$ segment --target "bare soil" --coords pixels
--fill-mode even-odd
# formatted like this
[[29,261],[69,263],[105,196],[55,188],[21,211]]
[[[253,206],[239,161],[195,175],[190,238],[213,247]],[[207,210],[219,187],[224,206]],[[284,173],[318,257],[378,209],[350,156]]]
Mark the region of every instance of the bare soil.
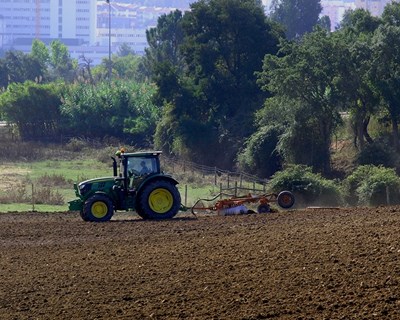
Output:
[[0,319],[400,319],[400,207],[380,207],[375,208],[320,209],[300,210],[276,213],[232,216],[200,215],[196,218],[189,214],[182,214],[169,221],[144,221],[133,215],[118,212],[110,223],[84,223],[77,213],[0,213]]

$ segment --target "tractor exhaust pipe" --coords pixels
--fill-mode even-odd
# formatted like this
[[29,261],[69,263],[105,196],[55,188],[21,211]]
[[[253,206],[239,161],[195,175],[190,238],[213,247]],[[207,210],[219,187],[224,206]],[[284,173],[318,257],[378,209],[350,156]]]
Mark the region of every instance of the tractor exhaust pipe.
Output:
[[117,169],[117,163],[115,158],[113,157],[110,158],[113,160],[113,175],[115,178],[118,174]]

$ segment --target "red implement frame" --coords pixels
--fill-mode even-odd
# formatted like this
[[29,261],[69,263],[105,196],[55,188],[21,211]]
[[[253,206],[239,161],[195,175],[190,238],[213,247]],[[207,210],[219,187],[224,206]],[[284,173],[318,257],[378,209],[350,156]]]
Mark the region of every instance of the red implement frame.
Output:
[[[249,194],[245,196],[234,196],[221,193],[211,199],[200,199],[195,203],[191,209],[192,213],[195,214],[194,210],[203,210],[218,211],[235,207],[240,206],[246,203],[258,203],[261,205],[268,205],[272,202],[276,202],[278,198],[278,194],[272,193],[271,194],[253,195]],[[223,195],[227,196],[231,196],[231,198],[217,200],[214,205],[208,207],[202,206],[198,206],[200,201],[213,201],[219,197],[223,196]]]

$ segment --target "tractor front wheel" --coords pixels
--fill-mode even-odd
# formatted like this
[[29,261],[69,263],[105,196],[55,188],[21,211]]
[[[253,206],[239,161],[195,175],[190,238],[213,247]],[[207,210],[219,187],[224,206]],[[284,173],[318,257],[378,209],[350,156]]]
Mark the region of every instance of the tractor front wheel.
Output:
[[169,219],[175,216],[179,211],[181,200],[180,194],[176,186],[171,182],[163,180],[157,180],[146,185],[140,193],[137,211],[142,218],[149,219]]
[[100,194],[96,194],[85,201],[83,209],[81,216],[85,221],[100,222],[109,221],[112,217],[114,213],[114,208],[111,199],[104,195]]

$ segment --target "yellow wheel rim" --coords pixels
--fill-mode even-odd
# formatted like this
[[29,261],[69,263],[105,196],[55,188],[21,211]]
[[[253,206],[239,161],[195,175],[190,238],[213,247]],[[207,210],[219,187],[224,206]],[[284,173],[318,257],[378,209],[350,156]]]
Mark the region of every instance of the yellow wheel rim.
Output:
[[91,208],[91,212],[93,216],[100,219],[101,218],[105,217],[108,211],[108,207],[107,207],[106,203],[105,203],[101,201],[98,201],[94,202]]
[[173,204],[173,197],[171,193],[167,190],[165,189],[160,188],[153,190],[150,194],[148,200],[150,208],[155,212],[159,214],[163,214],[167,212],[172,208]]

